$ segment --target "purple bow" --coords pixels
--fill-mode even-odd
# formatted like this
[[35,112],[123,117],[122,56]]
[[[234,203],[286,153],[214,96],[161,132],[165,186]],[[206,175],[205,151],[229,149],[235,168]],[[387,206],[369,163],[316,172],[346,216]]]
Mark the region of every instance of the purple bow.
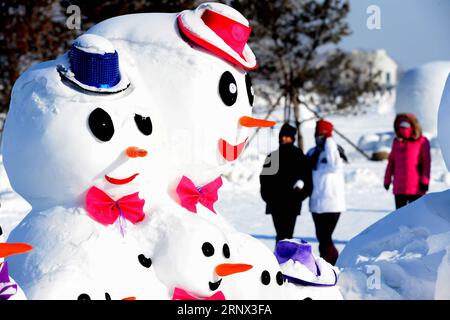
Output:
[[316,276],[320,276],[320,272],[317,266],[314,258],[312,254],[312,249],[310,245],[306,242],[302,240],[301,243],[290,241],[279,241],[276,247],[275,255],[280,265],[291,259],[295,261],[299,262],[305,266]]
[[8,266],[7,262],[4,262],[0,269],[0,301],[3,300],[8,300],[9,298],[17,293],[17,285],[10,280],[8,270]]

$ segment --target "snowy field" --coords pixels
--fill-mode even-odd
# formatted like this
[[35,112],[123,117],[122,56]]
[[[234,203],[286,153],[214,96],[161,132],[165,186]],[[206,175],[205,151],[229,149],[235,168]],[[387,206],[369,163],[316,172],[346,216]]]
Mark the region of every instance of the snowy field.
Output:
[[[259,196],[259,173],[267,153],[271,150],[277,148],[278,125],[273,132],[269,129],[261,133],[252,143],[235,165],[228,175],[230,178],[222,189],[221,200],[218,207],[224,216],[239,230],[253,235],[262,240],[270,249],[274,249],[274,242],[275,232],[270,214],[265,216],[265,204]],[[340,252],[347,242],[369,226],[394,210],[395,204],[391,189],[388,193],[383,186],[384,171],[388,161],[375,162],[367,160],[340,137],[336,136],[336,141],[344,147],[349,158],[349,163],[345,167],[347,211],[342,214],[334,234],[334,238]],[[392,132],[392,124],[396,114],[392,111],[386,110],[380,115],[378,108],[374,108],[363,115],[353,116],[335,116],[327,119],[332,121],[337,129],[357,144],[361,136],[368,134]],[[429,191],[434,192],[448,189],[448,175],[439,149],[435,148],[432,152],[432,178]],[[297,220],[294,236],[311,242],[318,254],[317,243],[313,221],[309,210],[307,200],[303,204],[302,213]],[[306,149],[312,146],[315,122],[311,121],[306,123],[303,128]]]
[[[220,191],[220,199],[216,208],[239,230],[250,234],[262,240],[270,249],[274,249],[275,230],[270,216],[265,214],[265,204],[261,199],[259,193],[259,173],[266,154],[277,147],[278,126],[274,129],[265,129],[261,131],[244,153],[225,176],[224,186]],[[342,214],[334,235],[337,246],[340,252],[348,241],[372,224],[387,215],[394,210],[394,199],[391,191],[386,192],[383,187],[383,179],[386,161],[378,162],[368,161],[341,138],[336,137],[336,141],[345,148],[350,161],[345,168],[347,211]],[[334,116],[327,119],[334,123],[335,127],[356,143],[362,135],[387,132],[392,132],[392,124],[394,117],[394,111],[386,111],[382,114],[378,113],[378,108],[374,108],[365,114],[356,116]],[[31,208],[27,203],[12,191],[2,164],[0,156],[0,224],[7,236]],[[441,191],[447,189],[450,181],[439,150],[435,147],[432,151],[432,178],[430,187],[432,192]],[[306,239],[313,244],[314,249],[317,254],[317,242],[315,238],[314,224],[306,202],[304,202],[301,216],[297,220],[295,231],[295,237]],[[303,127],[306,149],[312,146],[315,121],[305,123]]]

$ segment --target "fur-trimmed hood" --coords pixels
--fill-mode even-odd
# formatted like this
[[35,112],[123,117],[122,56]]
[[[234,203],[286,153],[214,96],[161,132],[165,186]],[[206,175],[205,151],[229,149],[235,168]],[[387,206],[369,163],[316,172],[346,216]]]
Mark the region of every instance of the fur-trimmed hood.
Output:
[[394,130],[396,134],[397,138],[401,138],[398,132],[400,123],[403,121],[407,121],[411,126],[413,133],[411,139],[415,140],[419,139],[422,135],[422,130],[418,121],[415,115],[414,114],[406,113],[401,113],[396,116],[394,123]]

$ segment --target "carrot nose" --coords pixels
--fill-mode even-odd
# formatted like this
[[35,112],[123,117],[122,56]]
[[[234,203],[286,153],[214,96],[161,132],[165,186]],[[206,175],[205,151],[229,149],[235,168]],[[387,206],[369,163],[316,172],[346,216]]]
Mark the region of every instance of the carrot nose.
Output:
[[131,146],[132,147],[128,147],[125,151],[126,155],[131,158],[144,157],[149,153],[144,149],[141,149],[137,147]]
[[225,263],[227,264],[221,264],[216,266],[215,270],[216,274],[222,277],[227,276],[238,273],[244,272],[249,270],[253,267],[252,265],[244,264],[229,264]]
[[244,116],[239,119],[240,126],[241,125],[245,127],[271,127],[275,125],[277,123],[274,121],[265,120],[261,119],[258,119],[246,116]]
[[123,300],[128,300],[126,301],[132,300],[136,300],[136,297],[132,296],[131,297],[127,297],[122,299]]
[[32,246],[22,243],[0,243],[0,258],[3,258],[16,254],[24,253],[29,251],[32,250]]

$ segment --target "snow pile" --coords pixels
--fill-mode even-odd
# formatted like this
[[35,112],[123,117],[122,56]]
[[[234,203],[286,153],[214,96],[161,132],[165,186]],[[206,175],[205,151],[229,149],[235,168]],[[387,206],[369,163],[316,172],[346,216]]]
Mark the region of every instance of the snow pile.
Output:
[[424,131],[429,133],[434,136],[437,132],[437,117],[439,105],[447,77],[450,72],[450,61],[438,61],[436,62],[431,62],[410,70],[403,76],[399,83],[397,91],[397,99],[395,107],[397,113],[414,113],[417,117],[422,126]]
[[358,142],[358,147],[363,150],[369,153],[385,151],[386,152],[390,152],[391,147],[394,136],[394,132],[382,132],[380,133],[371,133],[361,136]]
[[347,172],[345,176],[346,188],[353,188],[353,189],[374,187],[378,186],[382,184],[382,180],[375,172],[368,168],[358,168],[351,171]]
[[450,292],[448,288],[450,283],[450,247],[449,247],[446,254],[442,260],[438,270],[437,280],[434,299],[438,300],[450,300]]
[[446,209],[450,204],[449,197],[450,191],[428,195],[410,205],[395,212],[371,226],[349,242],[340,256],[337,265],[344,269],[338,282],[346,299],[433,299],[435,295],[435,288],[439,288],[446,276],[438,277],[437,271],[442,262],[450,241],[450,218]]

